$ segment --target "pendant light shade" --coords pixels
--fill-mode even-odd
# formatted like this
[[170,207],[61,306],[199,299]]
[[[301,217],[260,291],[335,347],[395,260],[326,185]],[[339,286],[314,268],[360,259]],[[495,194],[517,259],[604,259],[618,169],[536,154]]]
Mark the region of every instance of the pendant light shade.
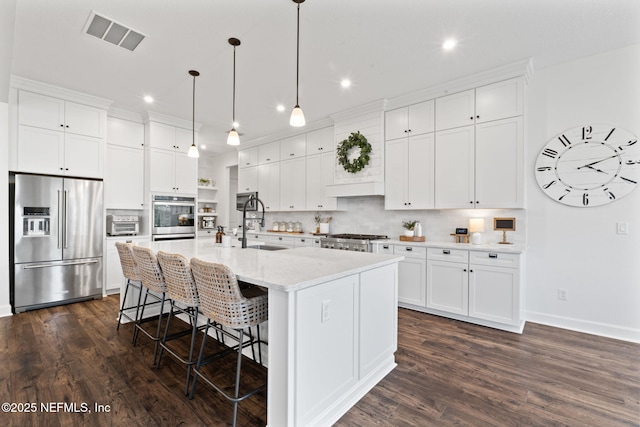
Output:
[[196,77],[200,75],[199,71],[191,70],[190,69],[189,73],[193,78],[193,93],[192,100],[193,98],[192,121],[192,144],[189,149],[187,155],[192,158],[199,158],[199,152],[197,147],[195,143],[195,83]]
[[303,112],[299,104],[298,94],[299,86],[299,46],[300,24],[300,4],[306,0],[293,0],[293,2],[297,4],[297,40],[296,63],[296,104],[292,112],[290,120],[290,125],[294,127],[303,127],[306,123]]
[[232,119],[233,121],[232,128],[229,132],[227,140],[228,145],[236,146],[240,144],[239,135],[235,128],[235,91],[236,61],[236,47],[241,44],[240,39],[235,38],[228,39],[229,44],[233,46],[233,96]]

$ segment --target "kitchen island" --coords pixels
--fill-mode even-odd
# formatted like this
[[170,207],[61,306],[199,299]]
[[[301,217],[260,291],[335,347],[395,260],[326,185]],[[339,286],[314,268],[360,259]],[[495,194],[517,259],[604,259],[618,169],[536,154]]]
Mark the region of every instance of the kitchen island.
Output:
[[153,242],[144,245],[155,251],[164,251],[224,264],[233,270],[239,280],[268,288],[269,301],[268,348],[267,425],[271,427],[292,426],[328,426],[336,421],[396,366],[394,353],[397,347],[397,293],[398,263],[403,256],[339,251],[308,247],[271,251],[250,248],[224,247],[204,239],[192,241],[175,241]]

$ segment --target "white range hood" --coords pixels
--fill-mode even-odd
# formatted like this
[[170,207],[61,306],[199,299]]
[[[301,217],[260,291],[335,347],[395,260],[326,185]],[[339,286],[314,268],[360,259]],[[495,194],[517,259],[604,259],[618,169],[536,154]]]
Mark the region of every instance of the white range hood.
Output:
[[384,196],[384,182],[360,182],[358,183],[333,184],[325,186],[325,193],[327,197],[346,197],[369,196]]

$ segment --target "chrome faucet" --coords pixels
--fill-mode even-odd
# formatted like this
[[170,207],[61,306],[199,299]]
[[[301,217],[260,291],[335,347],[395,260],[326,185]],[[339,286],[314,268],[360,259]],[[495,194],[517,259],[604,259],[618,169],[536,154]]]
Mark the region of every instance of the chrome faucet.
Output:
[[243,232],[242,239],[242,243],[241,248],[247,248],[246,231],[246,213],[247,205],[254,200],[258,201],[262,207],[262,216],[260,219],[260,226],[263,227],[265,226],[265,208],[263,202],[257,197],[251,195],[248,200],[244,203],[243,208],[242,230]]

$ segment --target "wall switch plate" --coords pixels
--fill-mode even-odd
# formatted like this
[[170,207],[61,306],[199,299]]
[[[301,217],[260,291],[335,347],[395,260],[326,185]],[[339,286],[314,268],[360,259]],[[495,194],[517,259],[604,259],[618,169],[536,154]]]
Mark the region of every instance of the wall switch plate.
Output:
[[567,299],[567,290],[565,289],[559,288],[558,291],[558,299],[561,300],[566,301]]
[[624,234],[624,235],[628,234],[629,230],[628,223],[626,222],[620,222],[616,223],[617,230],[617,234]]
[[323,323],[329,320],[330,316],[330,304],[331,300],[326,300],[322,302],[322,306],[321,323]]

